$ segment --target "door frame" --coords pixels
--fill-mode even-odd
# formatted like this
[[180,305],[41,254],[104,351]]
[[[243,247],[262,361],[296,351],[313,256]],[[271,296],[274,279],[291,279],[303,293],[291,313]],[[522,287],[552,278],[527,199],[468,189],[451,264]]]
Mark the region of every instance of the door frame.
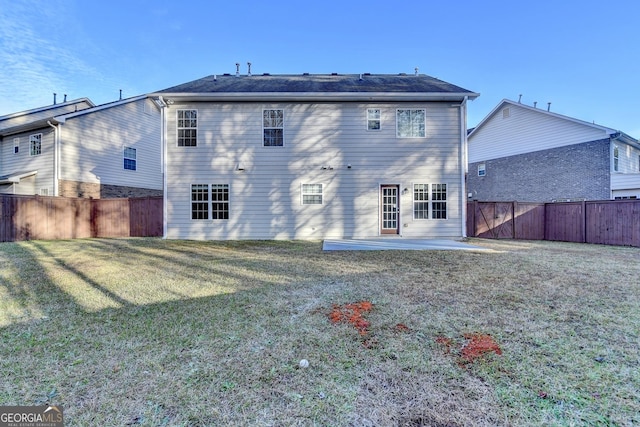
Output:
[[[379,200],[378,206],[379,224],[378,231],[379,235],[394,236],[400,235],[401,214],[400,205],[400,184],[379,184],[378,190]],[[395,209],[396,219],[395,217],[396,224],[396,228],[383,228],[385,219],[384,216],[384,189],[395,189],[395,196],[396,198]]]

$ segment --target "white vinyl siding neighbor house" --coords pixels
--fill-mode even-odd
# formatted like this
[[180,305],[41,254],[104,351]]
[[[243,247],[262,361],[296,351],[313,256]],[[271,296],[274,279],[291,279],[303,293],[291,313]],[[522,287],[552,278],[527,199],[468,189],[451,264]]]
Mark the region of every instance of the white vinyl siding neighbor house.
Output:
[[640,145],[637,140],[615,129],[583,121],[509,100],[503,100],[469,133],[469,171],[466,190],[472,199],[490,201],[551,201],[612,199],[622,195],[640,195],[640,171],[637,164],[640,153]]
[[[177,239],[294,239],[357,238],[390,234],[400,237],[427,238],[462,237],[464,233],[464,176],[466,149],[466,100],[475,98],[477,94],[425,76],[366,76],[360,81],[358,76],[305,75],[301,76],[212,76],[152,94],[167,105],[163,110],[165,127],[165,237]],[[439,199],[426,218],[414,218],[414,182],[446,186],[446,205]],[[197,146],[181,146],[178,122],[183,110],[197,111]],[[418,113],[410,122],[411,138],[397,136],[398,109]],[[403,89],[398,93],[387,92],[385,83],[398,80]],[[361,82],[363,92],[344,93],[341,88]],[[442,186],[435,194],[442,198]]]
[[160,108],[146,95],[97,106],[86,100],[74,102],[85,108],[77,108],[71,105],[40,109],[54,115],[42,116],[43,111],[19,113],[0,118],[0,192],[16,194],[34,194],[75,197],[124,197],[162,194],[161,123]]

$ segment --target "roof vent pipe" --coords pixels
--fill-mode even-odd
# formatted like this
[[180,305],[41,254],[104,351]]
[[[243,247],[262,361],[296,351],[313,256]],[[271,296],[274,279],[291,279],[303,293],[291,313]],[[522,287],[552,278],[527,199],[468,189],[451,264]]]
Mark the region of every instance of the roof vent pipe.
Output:
[[64,101],[66,104],[67,100],[67,94],[64,94]]
[[253,75],[251,73],[251,64],[252,66],[251,62],[247,62],[248,68],[248,76],[249,76]]
[[56,105],[57,101],[56,102],[57,93],[53,93],[53,105]]
[[548,106],[547,110],[549,113],[550,109],[551,102],[548,102],[547,104]]
[[521,103],[522,94],[519,94],[518,104],[519,103]]
[[415,76],[418,76],[419,72],[419,68],[417,67],[415,67]]
[[364,80],[363,79],[363,75],[364,74],[360,73],[359,78],[360,81]]
[[120,89],[119,92],[119,100],[122,100],[122,89]]
[[236,77],[239,77],[240,75],[240,63],[236,63]]
[[536,107],[537,109],[537,101],[534,101],[533,105],[535,109]]

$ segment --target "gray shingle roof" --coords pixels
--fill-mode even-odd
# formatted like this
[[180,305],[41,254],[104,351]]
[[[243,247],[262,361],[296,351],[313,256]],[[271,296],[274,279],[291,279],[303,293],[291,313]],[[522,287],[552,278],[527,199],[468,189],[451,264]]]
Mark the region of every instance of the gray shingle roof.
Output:
[[401,94],[421,93],[444,94],[460,94],[475,98],[478,94],[454,85],[426,75],[407,75],[403,74],[393,75],[371,74],[305,74],[299,75],[242,75],[238,76],[229,74],[213,75],[158,91],[156,94],[219,94],[242,93],[250,94],[265,93],[315,93],[319,94],[338,93],[396,93]]

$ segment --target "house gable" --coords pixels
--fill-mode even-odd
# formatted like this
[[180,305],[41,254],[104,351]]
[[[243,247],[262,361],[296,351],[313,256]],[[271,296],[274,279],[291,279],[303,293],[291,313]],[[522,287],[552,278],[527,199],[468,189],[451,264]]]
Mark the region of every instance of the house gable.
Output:
[[560,147],[608,138],[617,131],[601,126],[592,124],[511,101],[504,100],[468,135],[469,147],[469,162],[472,163]]

